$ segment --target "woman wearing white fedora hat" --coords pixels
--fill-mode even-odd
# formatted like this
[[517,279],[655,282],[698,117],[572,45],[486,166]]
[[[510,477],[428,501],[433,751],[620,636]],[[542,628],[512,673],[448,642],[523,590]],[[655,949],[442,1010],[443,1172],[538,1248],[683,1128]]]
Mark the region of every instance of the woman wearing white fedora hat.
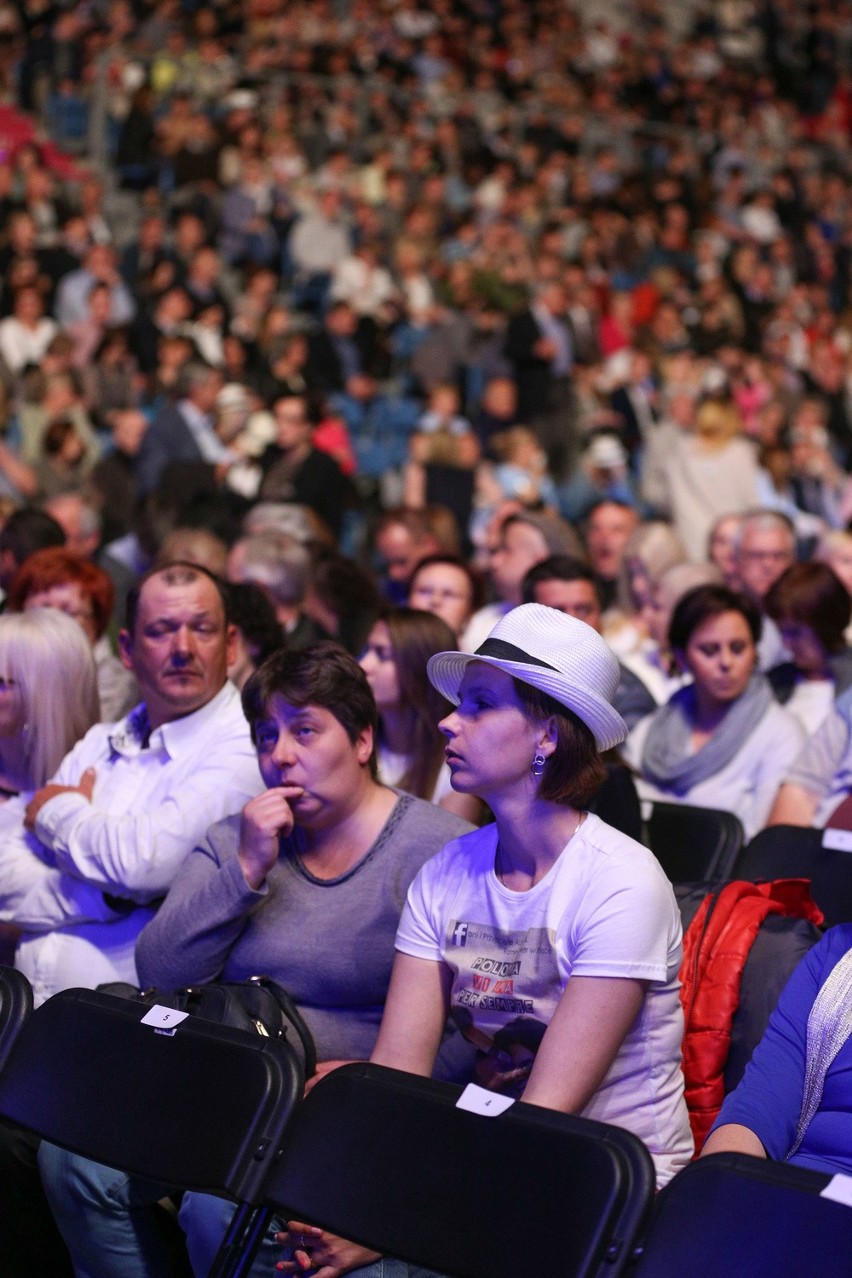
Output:
[[[454,840],[424,865],[411,886],[397,935],[395,964],[373,1061],[428,1076],[449,1019],[478,1049],[476,1076],[482,1085],[548,1108],[589,1116],[630,1129],[648,1144],[661,1185],[690,1160],[692,1147],[681,1073],[682,1017],[678,991],[682,928],[672,889],[652,854],[584,809],[604,775],[599,753],[625,739],[626,726],[609,703],[619,679],[618,663],[601,637],[583,622],[541,605],[527,603],[503,616],[476,653],[446,652],[430,657],[429,679],[456,707],[441,723],[454,789],[485,800],[495,822]],[[293,1235],[309,1237],[312,1266],[332,1275],[366,1262],[370,1257],[320,1231],[291,1222]],[[284,1268],[299,1271],[298,1257]]]

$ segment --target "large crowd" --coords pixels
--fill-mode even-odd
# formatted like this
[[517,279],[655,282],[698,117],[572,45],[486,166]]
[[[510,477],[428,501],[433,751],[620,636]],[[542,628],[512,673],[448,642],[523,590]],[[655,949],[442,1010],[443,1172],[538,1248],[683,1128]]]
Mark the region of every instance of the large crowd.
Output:
[[[849,269],[850,14],[845,6],[736,3],[675,20],[664,4],[633,5],[616,27],[561,3],[228,5],[117,4],[5,6],[2,196],[5,231],[0,263],[0,335],[6,422],[0,468],[10,502],[82,490],[101,513],[105,542],[129,535],[142,562],[151,561],[165,526],[198,521],[199,485],[233,533],[241,508],[260,497],[306,497],[347,553],[364,558],[377,512],[388,505],[447,505],[464,552],[483,541],[488,512],[504,497],[549,505],[570,521],[582,519],[600,495],[616,495],[672,522],[692,559],[703,559],[712,518],[759,505],[785,510],[803,530],[844,527],[850,512]],[[351,484],[278,466],[274,401],[287,391],[306,395],[316,448],[330,454]],[[190,437],[168,425],[200,362],[216,371]],[[182,475],[177,485],[159,484],[171,464],[203,460],[207,477]]]
[[[0,946],[32,981],[37,1003],[66,987],[119,981],[167,986],[268,972],[291,990],[318,1044],[321,1075],[345,1058],[369,1058],[631,1126],[650,1146],[661,1186],[691,1155],[680,1065],[680,923],[671,890],[652,855],[587,811],[606,774],[622,776],[641,799],[733,812],[747,841],[769,824],[852,826],[852,5],[771,0],[581,6],[570,0],[85,0],[0,0]],[[171,1272],[156,1202],[170,1187],[140,1185],[63,1151],[7,1134],[0,1142],[4,1182],[16,1187],[0,1217],[8,1273],[54,1271],[126,1278]],[[797,1111],[805,1047],[774,1025],[708,1145],[850,1170],[844,1123],[818,1137]],[[815,998],[829,1020],[847,994],[828,981],[850,939],[833,933],[784,1004],[799,1025]],[[304,1225],[285,1268],[342,1272],[382,1262]],[[206,1272],[224,1224],[222,1203],[187,1194],[179,1216],[196,1272]],[[766,1111],[779,1073],[789,1112]],[[834,1103],[845,1046],[827,1076]]]

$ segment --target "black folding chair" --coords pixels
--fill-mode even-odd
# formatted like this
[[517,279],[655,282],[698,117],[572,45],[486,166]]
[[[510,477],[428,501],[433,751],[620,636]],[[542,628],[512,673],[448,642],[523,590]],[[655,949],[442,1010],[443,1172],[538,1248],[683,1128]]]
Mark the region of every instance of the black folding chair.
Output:
[[285,1043],[190,1016],[175,1025],[173,1008],[160,1026],[142,1021],[152,1010],[121,997],[76,988],[56,995],[34,1011],[17,1035],[0,1076],[0,1115],[49,1141],[95,1161],[179,1189],[191,1189],[231,1198],[240,1204],[227,1244],[238,1252],[265,1177],[280,1148],[284,1133],[303,1090],[302,1071],[295,1054]]
[[[288,1217],[313,1223],[379,1251],[457,1278],[513,1278],[530,1269],[571,1278],[621,1274],[653,1197],[654,1175],[650,1155],[640,1140],[622,1129],[517,1102],[495,1117],[457,1107],[462,1088],[373,1065],[345,1065],[319,1082],[296,1112],[279,1159],[271,1169],[265,1192],[270,1207]],[[491,1103],[502,1098],[480,1090],[480,1096]]]
[[852,922],[852,835],[847,831],[818,829],[779,825],[761,830],[739,854],[731,876],[753,882],[786,877],[802,877],[810,879],[813,898],[825,913],[825,926]]
[[654,802],[646,824],[645,842],[657,858],[671,882],[680,883],[699,881],[717,882],[726,880],[744,841],[744,832],[740,820],[731,812],[688,805]]
[[24,975],[14,968],[0,965],[0,1072],[4,1066],[18,1033],[32,1011],[33,1003],[33,993],[30,983]]
[[589,809],[610,825],[640,842],[643,836],[641,806],[633,777],[629,770],[620,764],[607,764],[607,777],[589,804]]
[[791,1165],[735,1154],[716,1154],[688,1165],[662,1192],[634,1271],[636,1278],[716,1278],[726,1274],[756,1278],[847,1278],[852,1270],[852,1207],[821,1196],[833,1177]]

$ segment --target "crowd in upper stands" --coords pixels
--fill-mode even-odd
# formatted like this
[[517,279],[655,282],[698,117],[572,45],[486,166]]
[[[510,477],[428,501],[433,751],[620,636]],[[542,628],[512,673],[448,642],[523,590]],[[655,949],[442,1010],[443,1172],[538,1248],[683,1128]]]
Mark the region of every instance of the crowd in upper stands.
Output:
[[[96,3],[4,6],[0,282],[0,349],[5,397],[0,469],[5,498],[17,502],[83,491],[100,511],[104,543],[129,537],[132,568],[151,560],[164,527],[183,521],[201,486],[232,534],[241,502],[298,498],[317,512],[347,553],[363,554],[370,522],[385,505],[446,505],[464,549],[484,541],[488,514],[502,499],[545,505],[576,521],[604,494],[671,521],[691,559],[703,559],[713,518],[761,505],[787,512],[804,540],[845,525],[852,510],[849,388],[849,149],[852,106],[849,6],[738,3],[674,13],[654,0],[629,6],[617,24],[562,3],[227,4]],[[317,456],[299,460],[279,399],[304,394]],[[179,467],[203,461],[205,477]]]

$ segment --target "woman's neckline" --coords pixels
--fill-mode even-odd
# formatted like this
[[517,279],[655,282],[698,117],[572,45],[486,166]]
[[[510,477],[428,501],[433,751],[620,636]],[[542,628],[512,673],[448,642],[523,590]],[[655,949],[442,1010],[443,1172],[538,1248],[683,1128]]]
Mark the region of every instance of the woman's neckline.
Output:
[[[389,791],[394,801],[386,813],[378,829],[368,846],[348,864],[333,875],[319,875],[306,860],[314,850],[308,847],[304,832],[296,825],[290,837],[293,858],[301,874],[311,882],[323,886],[333,886],[345,880],[353,874],[380,849],[386,841],[400,814],[408,805],[405,801],[408,796],[381,785],[380,789]],[[320,863],[321,853],[316,859]]]
[[557,855],[541,876],[527,887],[514,888],[505,881],[505,875],[513,872],[507,867],[500,869],[501,856],[505,861],[505,857],[498,834],[494,852],[494,860],[492,871],[494,878],[501,889],[513,896],[524,896],[540,888],[554,872],[564,854],[585,823],[589,813],[585,811],[579,811],[576,824],[564,842]]

